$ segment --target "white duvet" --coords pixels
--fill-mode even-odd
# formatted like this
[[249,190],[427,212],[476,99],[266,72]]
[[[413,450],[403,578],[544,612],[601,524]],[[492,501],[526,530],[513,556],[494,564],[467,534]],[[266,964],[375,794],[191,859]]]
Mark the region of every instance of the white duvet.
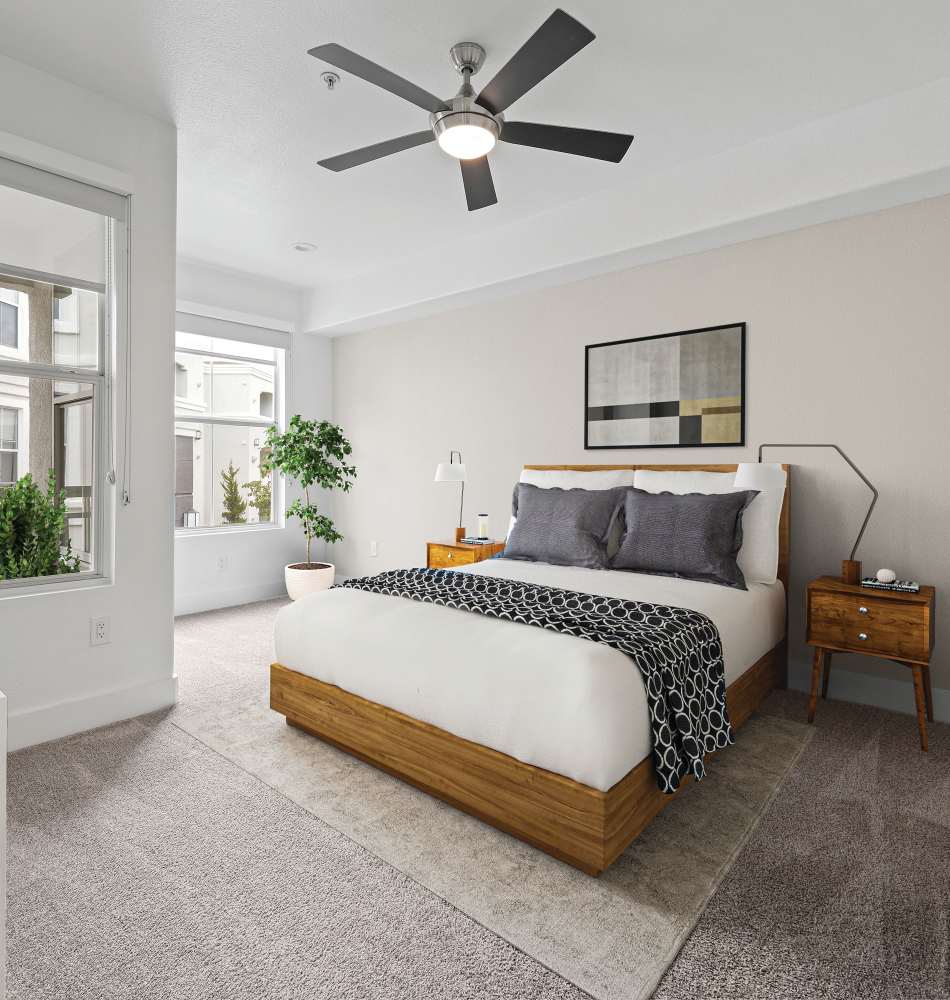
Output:
[[[281,610],[276,623],[276,656],[280,664],[529,763],[605,791],[650,754],[651,740],[644,685],[633,660],[621,652],[593,642],[459,610],[348,589],[335,589],[312,595]],[[690,608],[708,615],[719,628],[723,644],[727,685],[780,641],[784,632],[785,600],[783,584],[752,584],[744,591],[675,578],[496,559],[459,570],[622,598]]]

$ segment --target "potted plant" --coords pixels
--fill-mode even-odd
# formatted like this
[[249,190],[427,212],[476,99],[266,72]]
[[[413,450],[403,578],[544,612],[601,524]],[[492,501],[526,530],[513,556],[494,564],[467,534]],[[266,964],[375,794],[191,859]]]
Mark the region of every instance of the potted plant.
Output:
[[285,580],[289,596],[295,600],[313,592],[330,588],[334,582],[335,566],[327,562],[313,562],[311,558],[311,543],[315,537],[331,544],[343,539],[330,518],[311,502],[310,489],[314,487],[329,491],[337,489],[347,493],[352,487],[357,470],[344,461],[353,452],[340,427],[329,422],[305,420],[299,415],[293,415],[284,434],[272,427],[267,430],[268,453],[261,460],[261,475],[277,470],[298,483],[304,494],[303,499],[297,498],[286,512],[300,520],[306,539],[307,561],[285,566]]

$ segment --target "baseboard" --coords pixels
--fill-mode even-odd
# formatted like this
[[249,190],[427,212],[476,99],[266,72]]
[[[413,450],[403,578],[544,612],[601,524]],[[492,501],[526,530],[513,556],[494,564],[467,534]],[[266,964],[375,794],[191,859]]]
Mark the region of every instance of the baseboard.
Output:
[[[904,682],[887,677],[870,675],[833,666],[828,695],[830,700],[839,700],[868,705],[910,715],[916,715],[914,691],[911,680]],[[803,664],[791,664],[789,672],[789,687],[806,692],[810,691],[811,667]],[[933,687],[934,715],[937,721],[950,722],[950,690]]]
[[171,676],[124,687],[112,689],[35,708],[8,713],[8,750],[15,750],[81,732],[171,706],[177,701],[177,676]]
[[233,588],[211,589],[185,594],[175,594],[174,611],[175,616],[185,615],[235,606],[286,596],[285,582],[281,579]]

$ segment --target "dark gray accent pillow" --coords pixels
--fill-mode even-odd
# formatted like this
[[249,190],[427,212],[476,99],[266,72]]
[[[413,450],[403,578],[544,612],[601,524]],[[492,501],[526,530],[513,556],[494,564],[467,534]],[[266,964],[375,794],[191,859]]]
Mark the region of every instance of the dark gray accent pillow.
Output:
[[608,564],[606,544],[612,525],[619,516],[627,486],[605,490],[543,488],[520,482],[515,488],[513,508],[517,518],[503,553],[504,557],[591,568],[606,568]]
[[624,503],[625,531],[620,550],[610,563],[610,568],[681,577],[743,589],[747,589],[744,577],[736,561],[742,542],[742,514],[759,492],[751,490],[720,494],[693,494],[651,493],[632,487],[627,492]]

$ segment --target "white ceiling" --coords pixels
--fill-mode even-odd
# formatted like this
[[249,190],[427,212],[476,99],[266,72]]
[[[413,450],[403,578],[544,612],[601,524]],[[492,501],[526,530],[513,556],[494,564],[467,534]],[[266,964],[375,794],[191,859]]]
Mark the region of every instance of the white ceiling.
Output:
[[[443,97],[459,86],[446,51],[455,40],[479,40],[489,55],[476,85],[486,81],[555,8],[553,0],[459,2],[455,0],[327,0],[319,4],[297,0],[94,0],[81,4],[50,0],[13,0],[6,5],[0,52],[176,123],[180,131],[179,252],[184,256],[310,288],[359,287],[433,252],[464,270],[466,247],[490,248],[492,236],[523,230],[535,218],[550,226],[551,213],[591,195],[630,192],[672,169],[937,80],[950,72],[950,5],[943,0],[802,0],[793,4],[771,0],[569,0],[565,8],[597,34],[595,41],[510,109],[509,118],[632,132],[637,138],[621,166],[501,143],[491,157],[499,205],[468,214],[457,164],[432,144],[336,175],[315,166],[319,158],[427,127],[427,113],[350,76],[331,94],[318,79],[326,67],[305,54],[313,45],[336,40]],[[316,242],[319,251],[303,255],[289,246],[297,240]],[[529,273],[535,265],[526,250],[511,273]]]

